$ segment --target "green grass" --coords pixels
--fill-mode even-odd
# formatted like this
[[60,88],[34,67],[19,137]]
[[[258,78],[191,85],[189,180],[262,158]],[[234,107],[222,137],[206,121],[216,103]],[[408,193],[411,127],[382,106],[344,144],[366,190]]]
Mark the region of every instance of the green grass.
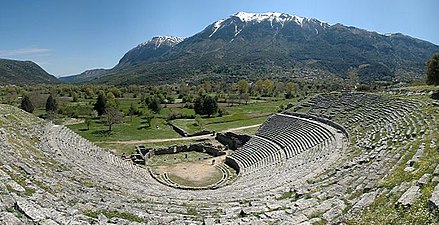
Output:
[[125,117],[123,123],[114,125],[111,132],[108,131],[108,127],[104,124],[98,119],[94,119],[90,126],[90,130],[87,130],[87,126],[83,123],[70,125],[68,127],[85,138],[89,140],[94,142],[107,141],[117,141],[140,140],[155,139],[168,138],[172,138],[181,137],[176,133],[175,133],[171,127],[166,124],[165,120],[158,118],[153,119],[150,128],[141,117],[134,116],[132,119],[129,117]]
[[[6,187],[9,192],[15,192],[20,195],[29,196],[31,196],[37,191],[32,188],[27,187],[26,182],[27,176],[21,173],[13,173],[8,170],[4,169],[2,169],[3,171],[4,172],[9,175],[9,177],[13,180],[18,184],[24,188],[26,190],[23,192],[18,192],[13,189],[11,185],[6,184]],[[14,167],[15,169],[15,165],[10,167]],[[18,171],[17,169],[14,170]]]
[[285,100],[278,101],[273,101],[254,104],[250,104],[246,105],[245,104],[228,107],[224,109],[229,113],[220,117],[202,117],[202,126],[197,126],[194,119],[181,119],[172,121],[172,123],[182,128],[189,133],[194,133],[201,130],[205,129],[218,132],[232,128],[254,125],[259,124],[264,122],[268,116],[272,114],[277,112],[278,107],[281,105],[286,105],[290,102]]
[[138,216],[130,213],[114,211],[100,210],[95,211],[91,210],[87,210],[83,211],[83,214],[89,217],[96,218],[101,214],[105,215],[106,217],[110,219],[113,218],[119,218],[141,223],[142,222],[146,222],[146,220],[145,219]]
[[[67,126],[82,136],[92,141],[139,140],[151,139],[170,138],[179,137],[166,123],[165,118],[174,113],[180,113],[186,115],[194,115],[194,111],[190,109],[176,107],[176,105],[168,104],[168,108],[163,108],[161,112],[152,122],[149,128],[142,117],[134,116],[132,118],[128,116],[124,118],[124,123],[113,125],[113,131],[110,133],[107,126],[98,119],[94,119],[90,126],[90,130],[87,130],[87,126],[83,123],[70,125]],[[279,105],[286,105],[289,101],[283,100],[278,101],[274,101],[244,105],[244,104],[224,108],[229,113],[221,117],[203,118],[204,126],[200,127],[194,125],[195,120],[185,120],[183,119],[171,121],[176,125],[180,126],[190,133],[198,131],[202,129],[208,129],[218,131],[235,127],[252,125],[260,123],[264,121],[268,115],[276,112]],[[125,111],[128,110],[129,106],[133,103],[137,104],[137,99],[118,99],[120,103],[120,108]],[[159,129],[155,128],[159,125]]]
[[[412,206],[408,208],[396,207],[395,204],[401,195],[402,194],[393,194],[387,197],[385,194],[379,195],[371,206],[360,214],[347,220],[347,224],[432,224],[439,224],[439,218],[430,211],[427,207],[428,200],[436,184],[436,183],[431,182],[421,188],[421,195]],[[435,133],[423,139],[422,141],[426,143],[424,155],[421,157],[419,162],[415,163],[416,171],[415,173],[408,173],[403,171],[406,166],[406,162],[411,158],[419,147],[420,141],[418,140],[412,143],[414,148],[412,150],[399,166],[388,176],[381,183],[380,187],[390,190],[403,182],[408,182],[417,180],[425,173],[432,173],[439,161],[439,156],[437,153],[435,148],[430,148],[429,144],[432,138],[439,139],[439,134]]]
[[277,200],[281,200],[288,199],[293,197],[294,199],[295,195],[295,192],[291,191],[287,191],[289,192],[285,192],[279,197],[275,199]]
[[250,128],[239,130],[234,131],[234,133],[240,134],[244,134],[252,136],[256,134],[256,133],[259,128],[259,126],[257,127]]
[[194,216],[198,215],[198,210],[197,212],[196,208],[192,207],[188,207],[190,208],[187,208],[187,214],[189,215],[193,215]]
[[[179,163],[189,162],[193,162],[205,159],[206,158],[213,158],[209,154],[200,152],[192,151],[188,151],[190,152],[182,152],[174,154],[168,154],[156,155],[151,158],[148,162],[148,165],[152,167],[159,166],[167,165],[171,165]],[[187,159],[185,156],[187,153]]]

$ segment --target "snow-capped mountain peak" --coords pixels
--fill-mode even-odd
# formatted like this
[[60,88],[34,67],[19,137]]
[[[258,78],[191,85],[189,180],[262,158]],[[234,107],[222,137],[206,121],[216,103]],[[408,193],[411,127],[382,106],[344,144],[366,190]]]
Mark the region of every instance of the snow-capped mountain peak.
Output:
[[238,18],[243,22],[251,22],[260,23],[266,21],[284,23],[289,21],[293,21],[302,26],[304,21],[309,20],[311,20],[307,18],[293,15],[291,15],[284,13],[275,12],[263,13],[256,13],[238,12],[231,16],[234,17]]
[[[259,29],[265,29],[265,31],[272,31],[274,36],[278,34],[285,28],[288,30],[300,28],[297,32],[305,32],[317,35],[318,34],[330,26],[328,23],[316,19],[276,12],[260,13],[255,13],[239,12],[232,15],[228,18],[219,20],[211,24],[205,31],[205,32],[209,38],[214,38],[219,37],[227,39],[231,42],[237,37],[242,35],[244,33],[248,33],[249,29],[255,29],[255,27],[259,27]],[[265,26],[269,23],[269,27]]]
[[171,47],[183,41],[185,39],[173,36],[156,36],[146,42],[140,44],[138,47],[143,47],[149,45],[156,49],[157,48],[158,48],[162,45],[171,46]]

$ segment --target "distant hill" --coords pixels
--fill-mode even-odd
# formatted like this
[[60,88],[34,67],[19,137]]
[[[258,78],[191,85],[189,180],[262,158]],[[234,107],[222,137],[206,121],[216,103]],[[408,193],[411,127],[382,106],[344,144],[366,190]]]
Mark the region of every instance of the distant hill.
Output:
[[[283,78],[302,77],[323,78],[334,77],[343,79],[354,76],[362,82],[385,81],[410,81],[424,77],[425,63],[432,54],[439,52],[439,46],[401,34],[382,34],[340,24],[330,25],[317,19],[294,16],[282,13],[246,13],[240,12],[229,17],[212,23],[202,31],[184,40],[173,37],[157,37],[129,51],[114,68],[104,71],[93,77],[88,76],[86,81],[116,84],[136,84],[167,83],[181,81],[241,79],[240,78],[256,79],[260,77],[276,77]],[[83,79],[73,79],[77,82],[83,82]]]
[[102,76],[106,75],[109,70],[105,69],[94,69],[92,70],[88,70],[78,75],[69,76],[61,77],[58,79],[62,82],[71,83],[78,83],[90,81],[99,77]]
[[52,75],[51,75],[35,63],[30,61],[21,61],[5,59],[0,59],[0,85],[5,85],[9,84],[18,85],[23,85],[46,84],[50,84],[59,83],[58,79]]

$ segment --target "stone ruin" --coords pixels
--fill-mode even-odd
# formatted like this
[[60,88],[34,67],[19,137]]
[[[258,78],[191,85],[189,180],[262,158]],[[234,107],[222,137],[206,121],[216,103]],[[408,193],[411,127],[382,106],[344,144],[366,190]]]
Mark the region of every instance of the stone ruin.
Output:
[[[286,111],[270,116],[251,139],[227,157],[227,165],[238,170],[238,177],[232,182],[221,184],[214,188],[198,190],[171,187],[154,178],[147,170],[129,161],[123,160],[77,135],[66,127],[53,125],[33,117],[11,106],[1,105],[0,128],[0,223],[7,224],[304,224],[322,223],[337,224],[355,218],[381,196],[391,196],[396,199],[391,207],[410,207],[425,194],[420,190],[429,185],[435,186],[428,198],[428,210],[437,213],[439,204],[439,167],[436,162],[418,178],[397,183],[390,189],[380,184],[389,175],[403,166],[403,173],[418,174],[421,162],[427,160],[426,154],[437,148],[437,139],[433,138],[438,126],[438,113],[432,104],[423,101],[399,98],[389,95],[344,92],[317,95]],[[148,154],[145,150],[139,150],[144,156]]]
[[215,146],[209,143],[195,143],[188,145],[173,145],[166,147],[158,148],[154,148],[150,147],[146,148],[145,146],[141,145],[136,146],[136,153],[132,154],[127,159],[124,155],[122,158],[133,161],[133,163],[145,165],[149,158],[153,157],[155,155],[170,154],[174,154],[182,152],[188,152],[193,151],[200,152],[204,152],[214,157],[220,156],[226,154],[225,149],[221,146]]
[[227,132],[223,134],[221,133],[217,133],[215,139],[222,144],[228,148],[234,150],[236,150],[241,147],[251,139],[251,136],[247,135],[243,134],[245,135],[236,134],[231,132]]

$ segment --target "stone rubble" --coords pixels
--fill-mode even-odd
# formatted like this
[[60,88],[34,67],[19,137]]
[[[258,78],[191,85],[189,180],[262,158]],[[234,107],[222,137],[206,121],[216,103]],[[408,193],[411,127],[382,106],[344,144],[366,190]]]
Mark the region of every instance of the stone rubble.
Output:
[[[424,159],[426,150],[436,145],[436,139],[424,143],[421,138],[431,133],[438,121],[434,116],[421,113],[420,109],[428,106],[423,102],[363,93],[332,93],[318,95],[303,102],[289,111],[272,116],[260,129],[257,136],[240,148],[231,156],[241,170],[237,179],[221,188],[194,191],[173,188],[156,181],[145,168],[123,160],[79,136],[66,127],[54,125],[28,115],[12,106],[0,105],[0,150],[0,224],[204,224],[283,224],[342,223],[348,216],[355,215],[370,206],[379,195],[398,196],[398,205],[408,207],[419,198],[421,188],[434,182],[439,175],[439,165],[412,183],[403,182],[388,190],[380,187],[381,181],[392,171],[401,166],[411,173],[418,171],[420,160]],[[428,201],[429,208],[437,210],[439,203],[439,189],[437,185]],[[116,217],[110,218],[102,212],[116,212],[128,214],[145,222],[138,222]],[[96,218],[90,217],[90,212],[101,212]],[[417,147],[410,144],[419,139],[421,144]],[[290,194],[285,198],[281,197],[286,193]]]

